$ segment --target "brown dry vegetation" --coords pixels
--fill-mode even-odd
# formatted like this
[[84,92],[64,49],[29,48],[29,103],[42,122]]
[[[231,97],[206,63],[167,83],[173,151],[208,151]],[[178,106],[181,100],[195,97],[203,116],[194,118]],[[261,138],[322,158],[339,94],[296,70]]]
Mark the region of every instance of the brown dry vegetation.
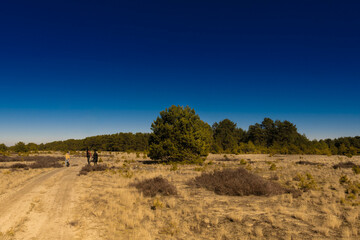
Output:
[[10,157],[11,156],[6,156],[0,155],[0,163],[1,161],[0,168],[1,168],[7,169],[5,168],[17,169],[22,168],[27,170],[30,168],[34,169],[41,168],[58,168],[63,167],[64,157],[56,156],[22,156],[14,155]]
[[[106,157],[101,152],[100,156],[107,167],[104,171],[91,171],[86,175],[77,176],[71,180],[71,186],[77,194],[73,200],[68,225],[74,234],[71,239],[358,239],[360,226],[360,175],[355,173],[352,168],[340,168],[334,169],[333,165],[348,162],[349,158],[342,156],[255,155],[210,155],[203,165],[180,165],[144,164],[150,162],[144,154],[126,153],[106,153]],[[255,179],[264,184],[273,183],[281,189],[297,189],[302,192],[301,196],[295,198],[292,194],[286,193],[244,196],[236,196],[220,195],[203,187],[196,187],[187,183],[205,176],[214,176],[214,173],[232,173],[238,171],[239,167],[245,168],[249,173],[250,179]],[[176,189],[176,195],[165,196],[158,193],[147,196],[136,188],[136,184],[143,183],[142,188],[146,189],[145,184],[151,179],[156,179],[160,176]],[[28,171],[21,170],[13,172],[1,170],[2,178],[13,174],[20,177],[38,170],[32,168]],[[350,158],[357,166],[360,162],[360,156]],[[307,161],[315,164],[296,164],[300,161]],[[86,159],[81,157],[82,165],[86,164]],[[210,182],[214,180],[206,178]],[[17,233],[13,233],[16,239]]]
[[189,185],[194,185],[197,187],[203,187],[220,195],[237,196],[242,196],[255,195],[260,196],[264,195],[267,196],[288,193],[289,191],[276,182],[272,182],[261,177],[255,174],[249,172],[241,167],[236,169],[224,169],[220,171],[216,169],[214,172],[206,173],[202,173],[201,176],[196,177],[195,179],[189,182]]
[[130,184],[130,186],[133,186],[143,193],[144,196],[150,197],[154,197],[157,195],[169,196],[172,195],[177,195],[176,187],[167,180],[160,176],[155,178],[147,179],[143,180],[136,183]]
[[[78,207],[79,214],[73,217],[77,223],[77,233],[79,238],[108,239],[323,239],[327,238],[338,239],[358,239],[359,219],[360,212],[358,195],[347,193],[349,186],[360,180],[358,175],[354,174],[351,169],[332,169],[333,164],[347,161],[347,157],[329,156],[297,156],[239,155],[210,155],[204,165],[174,165],[143,164],[130,154],[123,153],[104,160],[105,164],[118,167],[104,172],[93,172],[85,176],[81,176],[77,186],[81,191],[81,203]],[[250,172],[262,178],[261,182],[270,179],[281,187],[275,189],[299,189],[304,193],[296,198],[287,193],[277,195],[267,194],[269,196],[235,196],[219,195],[206,189],[188,185],[188,182],[206,176],[214,176],[214,172],[230,172],[242,165]],[[147,197],[136,189],[134,184],[146,181],[161,176],[176,187],[178,195],[170,196],[154,195]],[[341,185],[339,179],[344,175],[348,176],[349,182]],[[317,164],[305,165],[295,164],[300,160],[312,162]],[[359,163],[360,157],[353,157],[352,161]],[[124,171],[133,173],[125,176]],[[205,180],[211,182],[211,177]]]
[[79,173],[79,175],[86,175],[90,172],[97,171],[103,171],[109,168],[105,165],[103,164],[99,164],[97,165],[86,165],[82,167]]

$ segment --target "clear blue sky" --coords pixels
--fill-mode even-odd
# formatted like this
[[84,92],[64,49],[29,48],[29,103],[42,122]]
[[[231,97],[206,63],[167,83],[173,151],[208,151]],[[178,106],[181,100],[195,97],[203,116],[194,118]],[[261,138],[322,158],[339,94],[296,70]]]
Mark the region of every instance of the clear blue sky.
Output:
[[10,145],[20,141],[36,143],[120,132],[149,132],[152,121],[158,116],[159,112],[172,105],[190,105],[209,125],[228,117],[244,129],[266,117],[290,121],[297,125],[299,132],[306,134],[310,139],[360,135],[360,3],[356,1],[146,1],[26,1],[6,0],[0,2],[0,141]]

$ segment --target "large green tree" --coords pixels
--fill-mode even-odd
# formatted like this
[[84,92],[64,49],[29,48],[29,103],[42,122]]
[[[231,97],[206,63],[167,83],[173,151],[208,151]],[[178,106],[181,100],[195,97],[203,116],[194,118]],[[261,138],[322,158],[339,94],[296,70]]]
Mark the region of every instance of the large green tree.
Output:
[[13,151],[18,152],[18,153],[21,152],[27,152],[28,150],[24,142],[20,142],[16,143],[13,147]]
[[159,117],[152,123],[151,127],[152,133],[149,140],[149,157],[154,160],[161,160],[170,162],[177,161],[194,161],[198,159],[202,156],[207,156],[209,152],[212,139],[212,131],[210,126],[201,120],[194,110],[189,107],[175,106],[174,105],[169,108],[161,112]]
[[240,141],[244,134],[244,130],[236,128],[236,123],[235,123],[228,119],[225,119],[219,122],[220,123],[215,122],[212,127],[213,131],[213,136],[214,140],[213,149],[217,152],[223,151],[228,152],[234,152],[237,148]]

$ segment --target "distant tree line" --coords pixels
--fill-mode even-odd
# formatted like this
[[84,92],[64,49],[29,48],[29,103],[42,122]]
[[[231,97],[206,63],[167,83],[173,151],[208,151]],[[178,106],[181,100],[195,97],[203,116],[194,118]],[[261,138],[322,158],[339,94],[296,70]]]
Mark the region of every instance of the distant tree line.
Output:
[[[315,140],[309,140],[305,135],[299,134],[295,125],[288,121],[274,121],[269,118],[264,118],[263,122],[250,125],[247,131],[237,127],[235,123],[228,119],[225,119],[212,125],[212,140],[210,152],[215,153],[232,153],[236,154],[247,153],[289,154],[311,154],[334,155],[346,155],[350,156],[360,154],[360,136],[352,137],[344,137],[335,139]],[[33,151],[75,151],[86,150],[86,148],[104,151],[116,151],[145,152],[149,151],[149,145],[150,133],[118,133],[114,134],[94,136],[79,140],[71,139],[63,141],[56,141],[44,144],[38,144],[32,143],[24,144],[22,141],[8,148],[5,144],[0,144],[0,151],[26,152]]]
[[344,137],[335,139],[315,140],[309,140],[305,135],[299,134],[295,125],[288,121],[274,121],[269,118],[264,118],[263,122],[250,125],[247,131],[240,128],[237,128],[235,123],[228,119],[224,119],[218,123],[214,123],[212,127],[213,131],[213,142],[211,152],[216,153],[267,153],[274,154],[278,153],[283,154],[311,154],[334,155],[346,155],[350,156],[360,154],[360,136],[352,137]]
[[94,136],[83,139],[71,139],[63,141],[56,141],[44,144],[37,144],[33,143],[25,144],[23,142],[19,142],[12,147],[8,147],[3,144],[0,144],[0,151],[26,152],[33,151],[83,151],[87,149],[93,150],[108,151],[118,151],[143,152],[148,150],[149,133],[117,133],[115,134]]

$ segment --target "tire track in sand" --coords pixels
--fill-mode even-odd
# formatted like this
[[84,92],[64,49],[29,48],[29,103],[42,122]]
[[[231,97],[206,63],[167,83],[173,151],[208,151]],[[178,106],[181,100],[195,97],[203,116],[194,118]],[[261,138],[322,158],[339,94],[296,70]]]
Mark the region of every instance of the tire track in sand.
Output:
[[[74,190],[72,187],[77,179],[76,176],[79,171],[80,166],[56,169],[41,175],[32,180],[19,190],[3,200],[0,206],[0,230],[4,233],[8,232],[12,239],[73,239],[74,235],[70,225],[72,214],[71,210],[74,203]],[[79,162],[79,159],[72,161],[72,164]]]

